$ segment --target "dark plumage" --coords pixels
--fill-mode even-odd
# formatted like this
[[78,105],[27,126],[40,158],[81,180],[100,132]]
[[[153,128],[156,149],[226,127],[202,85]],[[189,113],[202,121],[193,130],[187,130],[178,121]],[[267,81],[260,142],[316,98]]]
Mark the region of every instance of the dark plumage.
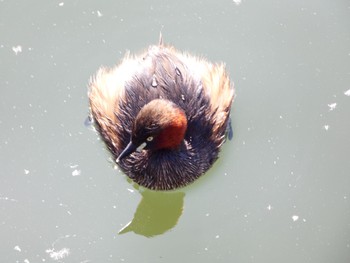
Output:
[[[152,46],[140,57],[126,56],[120,65],[112,69],[100,69],[90,83],[89,97],[92,115],[97,129],[122,171],[135,182],[147,188],[158,190],[169,190],[182,187],[192,182],[208,170],[218,157],[219,149],[224,141],[229,119],[230,109],[234,94],[233,86],[230,82],[223,64],[212,64],[203,59],[199,59],[177,51],[171,47],[161,45]],[[128,150],[123,152],[128,145]]]

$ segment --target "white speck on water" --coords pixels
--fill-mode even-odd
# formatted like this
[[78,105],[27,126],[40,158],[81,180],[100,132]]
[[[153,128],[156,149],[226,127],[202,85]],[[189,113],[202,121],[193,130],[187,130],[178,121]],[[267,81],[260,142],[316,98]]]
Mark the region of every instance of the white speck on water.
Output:
[[345,90],[344,95],[349,96],[350,96],[350,89],[346,91]]
[[61,7],[64,6],[64,2],[60,2],[58,5]]
[[57,251],[53,248],[51,249],[47,249],[46,252],[47,253],[49,254],[51,258],[55,260],[59,260],[64,258],[68,256],[70,253],[70,252],[69,248],[62,248],[61,250]]
[[14,247],[14,250],[20,252],[21,252],[21,249],[18,245]]
[[324,125],[323,127],[327,132],[329,129],[329,125]]
[[81,170],[76,169],[72,171],[72,176],[77,176],[81,175]]
[[233,0],[233,3],[237,5],[237,6],[241,4],[242,2],[242,0]]
[[132,193],[134,193],[134,190],[129,188],[127,190]]
[[75,165],[70,165],[70,168],[77,168],[78,166],[78,164],[73,164]]
[[23,259],[25,260],[22,262],[26,263],[30,263],[31,262],[27,259]]
[[27,175],[31,172],[30,171],[26,169],[24,169],[24,174]]
[[10,198],[6,196],[4,197],[0,197],[0,200],[3,200],[13,202],[17,202],[19,201],[13,198]]
[[329,110],[330,111],[332,111],[336,108],[337,104],[338,103],[330,103],[332,104],[328,104]]
[[270,204],[267,206],[267,210],[271,211],[272,210],[272,206]]
[[97,15],[98,17],[102,17],[103,15],[98,9],[97,11]]
[[217,239],[221,237],[218,235],[215,236],[216,240]]
[[208,213],[205,214],[206,218],[207,217],[211,215]]
[[12,49],[15,54],[16,56],[17,54],[22,52],[22,46],[18,45],[17,46],[13,46]]
[[299,218],[299,216],[297,215],[293,215],[292,218],[292,219],[295,223]]
[[[52,243],[51,248],[46,249],[45,252],[49,254],[50,258],[59,262],[64,262],[60,260],[66,257],[70,254],[70,249],[65,247],[59,250],[56,250],[55,245],[56,247],[56,243],[57,243],[63,239],[64,239],[78,236],[75,234],[71,235],[67,234],[58,238]],[[55,227],[58,228],[58,226]],[[45,261],[44,259],[43,261]]]

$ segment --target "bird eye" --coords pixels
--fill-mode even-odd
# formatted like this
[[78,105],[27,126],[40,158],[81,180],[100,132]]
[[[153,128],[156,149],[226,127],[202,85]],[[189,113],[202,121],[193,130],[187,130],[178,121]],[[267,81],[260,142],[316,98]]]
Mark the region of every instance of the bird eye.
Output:
[[146,140],[149,142],[151,142],[153,140],[153,136],[149,136]]

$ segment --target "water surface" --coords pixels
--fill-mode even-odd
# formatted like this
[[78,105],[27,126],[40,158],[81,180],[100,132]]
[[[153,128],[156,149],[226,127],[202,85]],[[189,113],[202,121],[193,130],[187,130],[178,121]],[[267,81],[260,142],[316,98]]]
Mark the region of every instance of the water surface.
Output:
[[[0,5],[0,161],[1,165],[0,188],[0,262],[274,262],[350,262],[350,187],[350,121],[350,6],[348,1],[209,1],[35,1],[1,0]],[[225,61],[236,88],[237,96],[232,109],[234,136],[223,148],[220,159],[208,173],[194,184],[171,195],[138,191],[113,165],[101,141],[84,123],[88,113],[87,88],[88,78],[102,65],[116,65],[127,50],[137,52],[157,42],[160,30],[167,43],[214,61]]]

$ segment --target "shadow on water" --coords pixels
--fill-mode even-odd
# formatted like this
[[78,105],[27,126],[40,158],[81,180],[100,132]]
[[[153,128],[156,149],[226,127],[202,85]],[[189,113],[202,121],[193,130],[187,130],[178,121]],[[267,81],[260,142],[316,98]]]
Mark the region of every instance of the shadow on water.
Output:
[[171,229],[176,225],[183,211],[184,199],[185,193],[181,192],[160,192],[145,190],[141,192],[142,198],[132,220],[119,231],[119,234],[123,234],[131,231],[137,234],[147,237],[151,237],[162,234]]

